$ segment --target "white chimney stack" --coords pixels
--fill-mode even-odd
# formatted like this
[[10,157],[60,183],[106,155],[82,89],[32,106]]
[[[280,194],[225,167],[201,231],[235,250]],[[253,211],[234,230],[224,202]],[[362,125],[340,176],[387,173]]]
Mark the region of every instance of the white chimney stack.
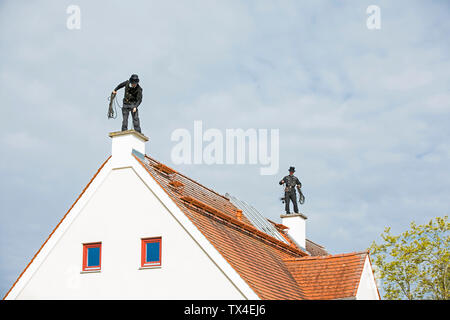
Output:
[[145,155],[145,144],[149,139],[144,135],[134,130],[129,130],[125,131],[112,132],[108,135],[112,138],[112,155],[111,159],[113,168],[128,166],[132,162],[133,158],[132,153],[133,149]]
[[306,221],[307,217],[300,213],[296,213],[292,214],[281,215],[282,223],[284,226],[288,227],[288,234],[301,248],[306,249]]

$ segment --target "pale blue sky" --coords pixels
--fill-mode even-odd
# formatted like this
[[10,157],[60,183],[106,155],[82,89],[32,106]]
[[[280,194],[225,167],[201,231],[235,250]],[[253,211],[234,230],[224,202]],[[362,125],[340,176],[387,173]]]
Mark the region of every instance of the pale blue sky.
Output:
[[[143,131],[150,139],[146,153],[223,194],[228,192],[250,203],[271,219],[277,221],[284,208],[279,200],[281,189],[277,183],[291,165],[297,167],[297,175],[303,183],[306,202],[300,209],[308,216],[307,236],[333,253],[363,250],[389,225],[395,233],[407,229],[411,220],[423,223],[434,217],[449,214],[450,192],[450,41],[450,4],[446,1],[257,1],[0,1],[0,96],[3,124],[0,129],[0,295],[3,296],[109,154],[112,148],[107,132],[120,130],[120,119],[107,120],[107,97],[114,87],[133,73],[139,74],[145,92],[140,112]],[[280,172],[273,176],[259,176],[259,165],[172,165],[170,157],[172,132],[179,127],[193,130],[194,120],[202,120],[205,129],[262,128],[280,130]],[[81,30],[66,29],[66,7],[72,3],[81,7]],[[368,30],[366,9],[371,3],[381,7],[381,30]]]

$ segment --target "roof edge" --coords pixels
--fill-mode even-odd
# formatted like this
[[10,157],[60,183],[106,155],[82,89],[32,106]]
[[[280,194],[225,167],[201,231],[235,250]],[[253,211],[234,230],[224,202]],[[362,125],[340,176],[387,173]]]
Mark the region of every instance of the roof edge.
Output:
[[303,261],[308,260],[331,259],[336,258],[345,257],[364,254],[368,255],[368,251],[360,251],[356,252],[353,252],[340,254],[321,256],[306,256],[299,258],[291,258],[283,259],[284,262],[288,262]]
[[305,238],[305,240],[325,250],[326,250],[325,246],[319,244],[307,238]]

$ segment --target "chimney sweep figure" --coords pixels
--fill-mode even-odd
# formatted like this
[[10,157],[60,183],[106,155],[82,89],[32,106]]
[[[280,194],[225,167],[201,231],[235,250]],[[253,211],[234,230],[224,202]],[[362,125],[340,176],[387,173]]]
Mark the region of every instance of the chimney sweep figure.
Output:
[[114,89],[112,93],[112,97],[116,95],[117,91],[125,86],[122,111],[123,118],[122,127],[121,131],[126,131],[128,127],[128,120],[129,114],[131,111],[133,122],[134,131],[135,130],[141,133],[140,123],[139,118],[138,112],[138,108],[142,101],[142,89],[139,85],[139,80],[138,75],[134,74],[129,79],[121,83]]
[[294,176],[295,168],[291,166],[289,169],[289,175],[284,177],[279,183],[281,185],[285,184],[285,195],[282,199],[285,203],[285,208],[286,214],[290,214],[290,200],[292,200],[294,208],[294,212],[298,214],[298,209],[296,193],[295,188],[296,187],[299,193],[300,197],[300,202],[302,205],[304,201],[304,197],[300,189],[302,185],[298,178]]

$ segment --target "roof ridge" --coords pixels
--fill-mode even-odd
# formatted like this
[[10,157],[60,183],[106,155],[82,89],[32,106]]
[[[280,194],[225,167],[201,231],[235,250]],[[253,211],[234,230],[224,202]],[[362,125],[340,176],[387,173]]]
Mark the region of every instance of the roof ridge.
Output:
[[327,249],[325,247],[307,238],[305,238],[305,240],[311,242],[311,243],[320,247],[324,249]]
[[183,177],[198,185],[207,190],[219,196],[228,201],[230,200],[225,196],[207,187],[195,180],[179,172],[159,161],[153,158],[146,154],[144,156],[150,160],[156,162],[165,166],[175,171],[174,172],[174,173]]
[[364,251],[358,251],[347,253],[337,254],[333,255],[319,256],[306,256],[299,258],[289,258],[283,259],[283,261],[288,262],[303,261],[307,260],[326,259],[330,259],[344,257],[354,256],[364,254],[369,254],[368,250]]

